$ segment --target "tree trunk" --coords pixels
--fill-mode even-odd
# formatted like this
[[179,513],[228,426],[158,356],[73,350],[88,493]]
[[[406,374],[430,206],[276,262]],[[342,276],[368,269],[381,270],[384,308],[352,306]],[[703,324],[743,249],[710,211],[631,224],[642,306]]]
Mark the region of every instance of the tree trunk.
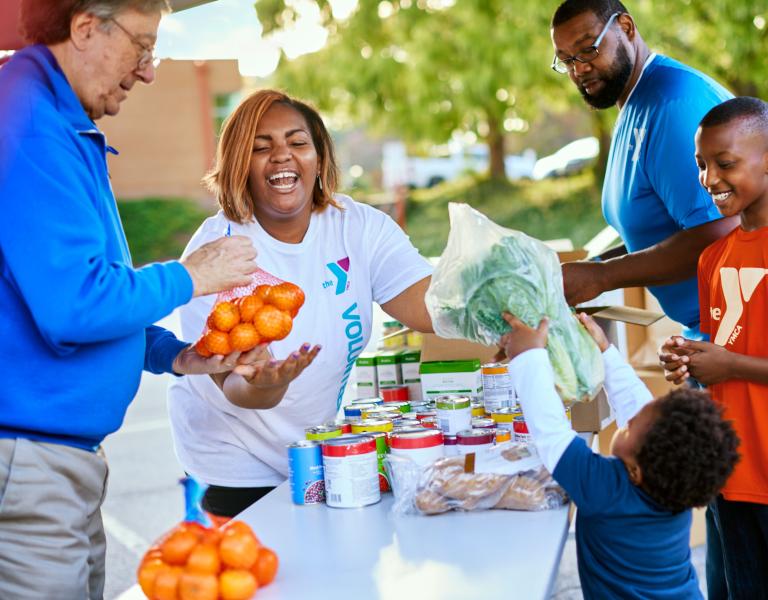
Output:
[[489,117],[488,121],[489,129],[487,138],[487,142],[489,149],[489,175],[491,179],[503,180],[506,179],[505,165],[504,161],[505,155],[505,138],[498,121],[493,117]]
[[594,133],[599,141],[599,155],[594,167],[595,181],[595,185],[598,189],[602,188],[607,166],[608,155],[610,147],[612,125],[615,119],[614,110],[609,111],[591,111]]

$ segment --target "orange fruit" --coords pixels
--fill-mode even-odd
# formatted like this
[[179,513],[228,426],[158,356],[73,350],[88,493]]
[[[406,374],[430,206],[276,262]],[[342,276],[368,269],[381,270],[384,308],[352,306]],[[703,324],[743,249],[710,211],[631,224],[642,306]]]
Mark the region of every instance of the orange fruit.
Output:
[[167,569],[167,565],[158,557],[147,560],[143,560],[137,572],[137,579],[141,589],[148,598],[151,598],[153,593],[155,580],[160,571]]
[[221,528],[221,532],[223,536],[230,535],[236,533],[243,535],[252,535],[259,545],[261,545],[257,537],[249,525],[243,521],[229,519],[231,520],[226,521]]
[[184,529],[180,529],[172,532],[168,538],[161,544],[162,557],[165,562],[171,565],[184,565],[193,550],[198,544],[199,540],[197,534],[192,531]]
[[259,297],[252,295],[244,296],[238,299],[235,303],[239,309],[241,322],[252,322],[256,312],[260,308],[264,305],[263,300]]
[[279,562],[278,558],[274,551],[265,547],[260,547],[259,554],[257,560],[251,569],[251,571],[256,577],[259,587],[267,585],[273,581],[278,570]]
[[272,286],[266,285],[258,285],[253,291],[251,295],[255,296],[260,299],[261,299],[264,304],[269,303],[269,298]]
[[193,549],[189,556],[185,568],[187,572],[192,572],[217,575],[220,571],[221,567],[221,563],[217,547],[210,544],[200,544]]
[[235,304],[231,302],[221,302],[215,306],[211,314],[214,327],[221,331],[228,332],[236,325],[240,322],[239,310]]
[[178,594],[179,580],[183,571],[182,567],[174,566],[169,566],[165,565],[163,569],[159,571],[155,579],[152,595],[153,600],[177,600]]
[[292,328],[292,318],[286,313],[271,305],[267,305],[258,310],[253,321],[257,331],[262,338],[270,341],[283,339],[289,334]]
[[222,563],[228,567],[239,569],[250,569],[256,561],[258,557],[260,545],[256,537],[251,532],[239,531],[232,531],[224,534],[219,546],[219,553]]
[[205,334],[204,339],[205,346],[212,354],[227,355],[233,351],[229,340],[229,335],[222,331],[216,329],[212,329]]
[[206,338],[202,337],[195,343],[194,347],[195,351],[202,357],[207,358],[213,355],[213,354],[207,347],[205,343],[205,339]]
[[301,288],[294,284],[289,282],[285,282],[275,286],[270,290],[269,297],[269,302],[274,306],[279,309],[290,313],[295,310],[297,311],[303,304],[305,300],[305,296]]
[[260,337],[254,325],[250,323],[238,323],[229,333],[229,340],[232,350],[237,351],[246,352],[256,347],[260,341]]
[[201,540],[202,544],[212,545],[218,548],[218,545],[222,536],[221,531],[216,527],[209,528],[205,528]]
[[248,600],[253,596],[258,588],[258,583],[255,577],[251,572],[242,569],[226,570],[219,576],[219,591],[221,600]]
[[219,590],[219,580],[217,574],[193,572],[186,571],[181,576],[179,580],[178,593],[180,600],[218,600]]

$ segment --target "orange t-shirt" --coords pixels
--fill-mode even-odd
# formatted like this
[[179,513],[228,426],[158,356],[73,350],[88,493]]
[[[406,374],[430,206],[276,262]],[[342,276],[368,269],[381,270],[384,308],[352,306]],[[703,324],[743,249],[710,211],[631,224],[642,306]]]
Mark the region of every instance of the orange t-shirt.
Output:
[[[749,233],[737,227],[733,232],[707,247],[700,257],[698,267],[701,331],[710,335],[710,340],[732,352],[768,359],[768,226]],[[768,504],[768,385],[733,379],[709,387],[713,400],[724,406],[724,417],[732,421],[741,441],[739,452],[742,457],[722,491],[727,500]]]

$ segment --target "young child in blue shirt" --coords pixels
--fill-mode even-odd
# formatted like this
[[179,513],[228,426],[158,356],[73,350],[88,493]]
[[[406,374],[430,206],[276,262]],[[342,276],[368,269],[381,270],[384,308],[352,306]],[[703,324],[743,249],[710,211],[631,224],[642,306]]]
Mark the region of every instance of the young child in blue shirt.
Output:
[[555,389],[553,372],[546,350],[548,323],[544,319],[535,330],[507,313],[503,315],[512,328],[498,343],[510,359],[509,368],[531,436],[544,464],[577,505],[576,536],[579,574],[585,599],[680,599],[702,598],[692,564],[689,543],[692,507],[705,506],[722,487],[738,459],[736,434],[706,392],[681,387],[655,399],[594,321],[584,313],[578,317],[601,349],[605,367],[605,388],[619,427],[612,441],[610,458],[594,453],[571,428]]

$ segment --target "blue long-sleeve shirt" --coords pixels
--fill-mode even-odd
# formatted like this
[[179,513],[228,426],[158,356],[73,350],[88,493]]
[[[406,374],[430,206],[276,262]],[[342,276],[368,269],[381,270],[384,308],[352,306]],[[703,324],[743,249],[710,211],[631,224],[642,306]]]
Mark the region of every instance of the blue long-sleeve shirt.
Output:
[[138,387],[142,370],[170,373],[173,360],[185,344],[170,333],[152,324],[192,298],[192,280],[184,267],[176,261],[134,269],[109,180],[106,139],[89,118],[51,52],[44,46],[31,46],[15,54],[0,70],[0,374],[0,437],[22,437],[92,449],[119,426]]

